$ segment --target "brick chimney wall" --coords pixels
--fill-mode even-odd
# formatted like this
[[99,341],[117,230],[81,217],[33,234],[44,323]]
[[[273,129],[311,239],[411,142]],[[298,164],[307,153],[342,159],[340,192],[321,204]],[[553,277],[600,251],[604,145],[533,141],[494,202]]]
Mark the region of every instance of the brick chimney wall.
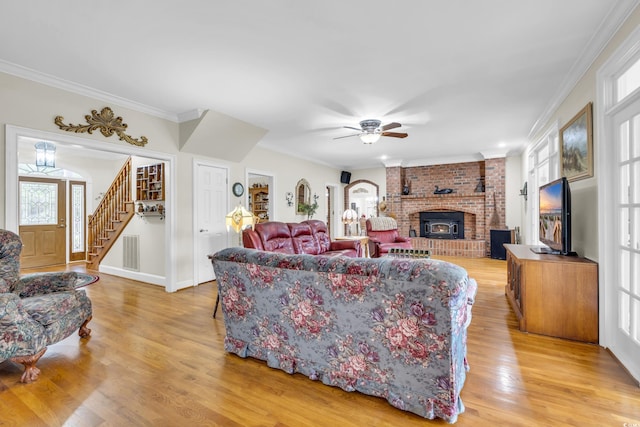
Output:
[[[490,229],[505,229],[505,158],[494,158],[481,161],[439,165],[412,167],[391,167],[386,169],[386,181],[387,190],[386,197],[388,208],[384,214],[394,216],[398,222],[400,235],[409,236],[409,229],[415,229],[419,237],[419,212],[436,210],[465,212],[465,238],[464,242],[477,244],[484,243],[484,256],[490,255]],[[437,246],[466,247],[462,242],[436,242]],[[429,242],[420,242],[420,240],[432,240],[417,237],[415,247],[437,247]],[[450,194],[433,194],[436,186],[440,189],[450,188],[454,191]],[[484,179],[485,192],[476,192],[477,185]],[[407,183],[409,187],[409,195],[403,195],[403,187]],[[445,255],[454,254],[468,254],[456,250],[455,253],[441,253]]]

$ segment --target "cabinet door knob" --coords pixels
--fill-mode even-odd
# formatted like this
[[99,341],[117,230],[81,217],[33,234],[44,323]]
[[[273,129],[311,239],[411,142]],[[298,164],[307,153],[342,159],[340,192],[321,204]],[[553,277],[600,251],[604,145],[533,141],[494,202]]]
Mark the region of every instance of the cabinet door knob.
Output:
[[199,230],[202,234],[202,232],[208,232],[208,230],[206,229],[201,229]]

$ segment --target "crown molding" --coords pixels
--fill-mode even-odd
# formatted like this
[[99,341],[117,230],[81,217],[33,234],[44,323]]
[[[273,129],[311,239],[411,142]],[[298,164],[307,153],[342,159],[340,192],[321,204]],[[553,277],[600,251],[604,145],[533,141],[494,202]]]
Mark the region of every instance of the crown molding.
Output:
[[594,62],[601,53],[629,16],[640,3],[640,0],[619,0],[613,9],[604,17],[599,27],[587,44],[581,54],[571,68],[557,92],[538,119],[537,119],[529,133],[529,139],[533,139],[543,128]]
[[[395,167],[401,167],[405,168],[412,167],[429,166],[447,164],[475,162],[483,160],[487,157],[480,153],[475,154],[463,155],[456,156],[436,157],[424,159],[412,159],[410,160],[394,159],[385,160],[383,163],[386,168]],[[501,156],[492,156],[487,158],[500,157],[506,157],[503,155]]]
[[454,156],[437,157],[425,159],[416,159],[410,160],[405,162],[404,167],[410,167],[427,166],[448,164],[463,163],[475,162],[480,161],[485,159],[480,153],[474,154]]
[[196,109],[184,112],[177,115],[178,122],[181,123],[188,121],[199,119],[203,114],[206,110],[202,109]]
[[403,165],[403,161],[398,159],[387,159],[382,162],[383,164],[386,168],[395,167],[402,167]]
[[503,158],[507,156],[507,150],[503,149],[499,149],[501,150],[495,150],[491,151],[491,150],[480,152],[480,156],[481,154],[484,159],[486,159]]
[[116,105],[164,119],[174,122],[179,122],[179,118],[176,114],[130,100],[92,88],[66,80],[22,66],[5,61],[0,59],[0,71],[11,75],[77,94],[102,101],[107,103]]

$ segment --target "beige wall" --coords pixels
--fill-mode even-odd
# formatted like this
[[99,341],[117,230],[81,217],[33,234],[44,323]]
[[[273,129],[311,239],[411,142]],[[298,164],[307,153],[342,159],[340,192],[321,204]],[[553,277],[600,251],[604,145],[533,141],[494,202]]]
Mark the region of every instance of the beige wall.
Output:
[[[297,181],[303,177],[309,181],[313,193],[318,193],[320,207],[315,218],[324,219],[327,215],[325,187],[329,185],[336,187],[337,205],[342,206],[342,187],[339,170],[259,148],[253,149],[241,163],[233,163],[219,159],[178,152],[178,123],[116,105],[6,74],[0,73],[0,155],[0,186],[3,195],[0,199],[0,226],[6,227],[5,166],[5,124],[63,135],[70,134],[57,128],[53,121],[56,115],[63,115],[65,123],[84,124],[84,116],[92,110],[110,106],[117,116],[121,116],[128,125],[127,133],[134,137],[145,136],[150,140],[144,149],[175,156],[175,200],[176,212],[167,212],[175,216],[176,238],[174,245],[177,282],[184,286],[192,283],[193,263],[193,158],[228,167],[230,171],[230,182],[240,181],[244,183],[247,169],[273,172],[275,183],[274,187],[275,219],[286,221],[298,221],[305,218],[295,215],[294,209],[286,206],[285,193],[293,190]],[[144,239],[149,243],[144,249],[144,273],[151,275],[162,275],[165,271],[163,250],[165,245],[159,245],[156,239]],[[91,134],[80,134],[83,139],[96,141],[96,148],[117,145],[124,149],[132,146],[114,136],[106,138],[98,132]],[[139,222],[132,225],[134,233],[147,233],[148,229]],[[122,259],[115,254],[109,258],[109,263],[117,268]],[[102,189],[96,188],[87,198],[92,201]]]
[[[606,144],[606,141],[599,141],[597,137],[598,133],[597,124],[594,119],[594,177],[572,182],[570,186],[572,193],[572,249],[581,255],[594,260],[598,261],[598,193],[607,189],[597,189],[597,175],[599,171],[596,155],[601,144]],[[540,128],[540,133],[532,139],[537,141],[556,120],[561,128],[589,102],[593,102],[594,118],[599,107],[596,102],[596,74],[599,69],[615,50],[640,23],[640,10],[636,9],[588,70],[558,107],[548,122]]]
[[[274,213],[274,219],[287,222],[293,222],[305,220],[305,216],[296,215],[295,206],[287,206],[285,195],[288,191],[294,193],[296,184],[302,177],[308,181],[312,194],[317,194],[319,207],[313,219],[325,220],[327,216],[327,206],[325,196],[325,189],[327,185],[334,186],[341,191],[340,176],[340,170],[316,164],[276,152],[257,147],[250,152],[242,163],[242,174],[244,174],[244,169],[259,170],[275,176],[273,193]],[[244,182],[244,175],[236,177],[238,181]]]

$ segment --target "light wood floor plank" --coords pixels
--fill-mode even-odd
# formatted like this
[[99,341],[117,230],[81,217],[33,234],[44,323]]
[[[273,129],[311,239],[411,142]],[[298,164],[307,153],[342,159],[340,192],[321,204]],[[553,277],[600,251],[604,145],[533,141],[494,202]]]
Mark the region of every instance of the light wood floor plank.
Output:
[[[100,273],[100,281],[85,288],[94,305],[91,338],[86,341],[74,336],[50,347],[38,364],[42,372],[37,383],[26,385],[19,383],[22,367],[7,361],[0,363],[0,425],[33,426],[272,426],[287,427],[310,426],[411,426],[446,425],[442,420],[430,421],[394,408],[382,399],[346,391],[267,367],[264,362],[228,355],[223,350],[224,326],[221,317],[215,321],[211,316],[216,294],[214,282],[168,294],[160,287]],[[439,257],[463,266],[478,281],[479,289],[468,334],[468,358],[471,368],[461,395],[467,411],[458,417],[458,426],[500,425],[527,426],[618,426],[640,424],[640,388],[608,352],[598,346],[530,334],[521,333],[504,294],[506,263],[500,260]],[[71,269],[82,270],[82,266],[74,265]]]

